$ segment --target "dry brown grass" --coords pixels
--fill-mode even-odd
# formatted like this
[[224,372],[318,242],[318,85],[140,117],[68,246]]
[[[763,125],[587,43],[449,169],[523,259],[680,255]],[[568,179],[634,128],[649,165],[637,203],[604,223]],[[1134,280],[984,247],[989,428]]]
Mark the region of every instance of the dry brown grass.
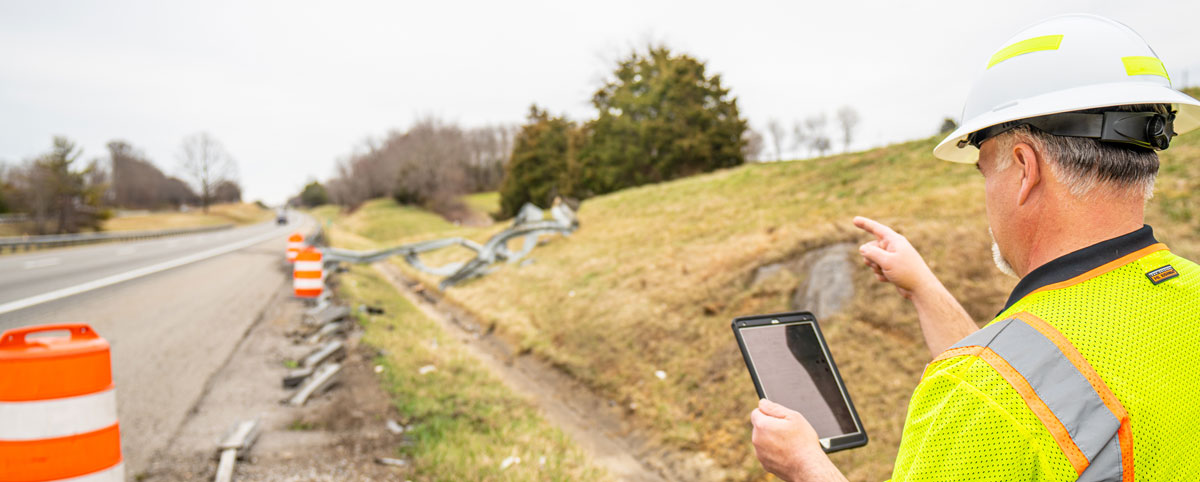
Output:
[[[1015,281],[1001,276],[992,266],[984,214],[982,180],[973,167],[939,161],[929,154],[937,140],[932,138],[863,152],[806,161],[747,166],[662,184],[631,189],[587,201],[579,213],[583,228],[568,239],[555,239],[534,251],[535,264],[501,267],[487,277],[450,289],[445,297],[471,311],[513,343],[552,362],[604,396],[631,409],[629,414],[664,445],[705,451],[739,479],[763,477],[749,442],[748,412],[755,406],[756,397],[728,325],[735,316],[787,310],[791,292],[806,281],[788,273],[750,287],[748,281],[755,268],[839,242],[864,243],[868,238],[850,225],[852,215],[867,215],[894,226],[912,240],[944,282],[978,321],[988,321],[1000,307]],[[863,268],[855,272],[855,295],[847,308],[821,323],[872,440],[868,446],[832,456],[852,481],[887,479],[898,445],[908,400],[928,358],[913,309],[888,286],[876,283]],[[1184,136],[1164,155],[1159,194],[1148,206],[1149,221],[1178,253],[1195,258],[1200,252],[1200,207],[1194,194],[1200,186],[1200,133]],[[432,285],[438,280],[415,272],[397,260],[408,273]],[[467,233],[480,241],[501,227]],[[435,262],[463,256],[446,254],[430,257]],[[669,378],[659,382],[654,370],[665,370]]]
[[129,216],[110,219],[104,222],[103,231],[126,231],[172,229],[229,224],[251,224],[268,220],[273,216],[273,212],[251,203],[230,203],[210,206],[208,214],[196,210],[185,212],[170,211],[149,213],[145,215]]

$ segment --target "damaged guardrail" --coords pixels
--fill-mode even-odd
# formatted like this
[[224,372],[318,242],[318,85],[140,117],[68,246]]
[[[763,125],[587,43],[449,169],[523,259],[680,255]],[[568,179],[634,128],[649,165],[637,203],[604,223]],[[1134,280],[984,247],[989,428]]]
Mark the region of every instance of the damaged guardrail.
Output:
[[[550,219],[545,219],[545,211],[527,202],[508,228],[493,236],[482,245],[469,239],[455,237],[412,243],[374,251],[357,251],[326,247],[320,248],[326,262],[372,263],[393,256],[402,255],[407,263],[422,272],[445,277],[439,284],[439,289],[444,290],[458,283],[487,274],[492,264],[501,261],[516,263],[526,256],[537,246],[540,236],[550,234],[569,235],[579,228],[579,222],[575,212],[565,203],[556,201],[550,210]],[[459,246],[475,251],[476,257],[464,262],[454,262],[439,266],[429,266],[421,260],[420,254],[455,246]],[[524,238],[520,249],[511,250],[508,245],[510,241]]]

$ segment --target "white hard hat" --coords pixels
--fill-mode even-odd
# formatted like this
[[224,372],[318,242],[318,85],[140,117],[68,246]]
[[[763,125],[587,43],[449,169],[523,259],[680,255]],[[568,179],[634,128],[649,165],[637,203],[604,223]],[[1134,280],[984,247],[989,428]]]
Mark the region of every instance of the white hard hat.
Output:
[[[1174,133],[1181,134],[1200,126],[1200,101],[1173,89],[1167,72],[1161,61],[1141,36],[1124,24],[1099,16],[1083,14],[1069,14],[1050,18],[1028,27],[1010,39],[989,60],[986,68],[976,80],[965,104],[960,126],[933,149],[936,157],[954,162],[973,163],[978,159],[978,149],[967,142],[969,135],[986,128],[1012,121],[1081,110],[1135,104],[1170,104],[1175,112]],[[1097,130],[1102,120],[1096,119]]]

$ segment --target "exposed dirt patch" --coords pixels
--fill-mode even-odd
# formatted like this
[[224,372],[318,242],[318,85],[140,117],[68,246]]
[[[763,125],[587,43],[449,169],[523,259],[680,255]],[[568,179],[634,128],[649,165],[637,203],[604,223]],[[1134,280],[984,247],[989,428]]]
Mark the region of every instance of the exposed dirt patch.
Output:
[[597,396],[576,380],[541,360],[514,349],[506,342],[492,335],[469,314],[404,276],[395,266],[382,261],[374,266],[393,286],[431,319],[436,320],[450,333],[462,339],[473,354],[511,389],[530,398],[548,420],[563,430],[599,464],[620,480],[644,481],[686,480],[690,481],[721,480],[726,478],[720,467],[703,454],[680,451],[659,446],[635,429],[625,415],[624,406]]
[[382,389],[374,371],[375,350],[359,343],[359,335],[353,331],[345,341],[347,349],[339,382],[326,392],[315,396],[304,407],[290,407],[282,404],[295,390],[282,388],[281,381],[288,369],[287,361],[301,358],[313,349],[313,345],[297,341],[296,332],[301,329],[302,303],[288,296],[277,296],[237,348],[228,363],[210,380],[208,389],[173,436],[168,448],[156,457],[149,470],[138,475],[138,480],[155,481],[212,480],[216,469],[216,447],[222,437],[240,420],[259,418],[260,435],[248,458],[236,464],[235,479],[241,481],[333,481],[404,480],[406,469],[379,465],[373,461],[377,456],[394,457],[404,438],[387,430],[385,425],[387,418],[395,418],[389,397]]
[[472,209],[464,203],[459,202],[452,205],[435,210],[446,219],[458,225],[473,227],[485,227],[490,226],[495,222],[492,218],[486,214]]

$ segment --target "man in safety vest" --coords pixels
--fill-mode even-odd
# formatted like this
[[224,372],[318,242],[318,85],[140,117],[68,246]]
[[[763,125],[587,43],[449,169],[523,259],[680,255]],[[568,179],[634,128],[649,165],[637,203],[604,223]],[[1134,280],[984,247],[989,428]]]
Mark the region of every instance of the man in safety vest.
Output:
[[[1092,15],[1066,15],[1045,20],[1017,34],[992,56],[965,104],[962,126],[934,149],[937,158],[975,164],[985,179],[987,214],[997,266],[1021,279],[998,316],[980,330],[904,237],[872,219],[855,218],[854,224],[877,237],[859,250],[880,281],[891,282],[915,307],[932,357],[911,399],[892,478],[896,481],[953,480],[1040,480],[1063,481],[1200,480],[1200,322],[1200,266],[1170,252],[1143,222],[1145,201],[1151,194],[1158,167],[1157,150],[1167,149],[1172,136],[1200,126],[1200,102],[1174,90],[1162,62],[1139,35],[1123,24]],[[755,449],[766,470],[790,480],[840,480],[845,479],[820,448],[815,431],[800,414],[766,400],[751,414]]]

